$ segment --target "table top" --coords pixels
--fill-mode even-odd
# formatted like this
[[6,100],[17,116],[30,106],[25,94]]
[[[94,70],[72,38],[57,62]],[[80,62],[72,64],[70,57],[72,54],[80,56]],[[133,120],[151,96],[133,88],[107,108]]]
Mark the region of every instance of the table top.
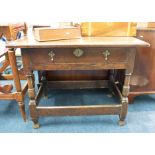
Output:
[[15,41],[11,41],[6,44],[6,47],[9,48],[40,48],[57,47],[135,47],[139,46],[148,47],[151,45],[148,43],[133,37],[83,37],[79,39],[62,40],[56,41],[40,42],[36,41],[33,37],[29,37],[25,36],[24,37],[20,39]]

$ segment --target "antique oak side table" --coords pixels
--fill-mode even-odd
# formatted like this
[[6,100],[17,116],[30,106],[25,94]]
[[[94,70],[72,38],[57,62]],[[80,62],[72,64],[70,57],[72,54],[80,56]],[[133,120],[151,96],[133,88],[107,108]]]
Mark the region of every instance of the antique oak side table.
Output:
[[[32,120],[34,124],[33,128],[39,128],[38,120],[40,116],[55,116],[70,115],[68,116],[77,115],[119,115],[119,124],[124,125],[127,112],[128,102],[128,98],[130,78],[132,74],[134,66],[134,62],[136,51],[136,47],[140,47],[149,46],[149,44],[133,37],[84,37],[80,39],[66,40],[57,41],[41,42],[36,42],[33,38],[25,37],[24,38],[7,44],[7,48],[21,48],[23,63],[27,78],[28,82],[28,91],[30,99],[29,107]],[[58,81],[55,83],[52,81],[47,83],[52,87],[56,87],[58,85],[63,87],[68,84],[76,88],[80,87],[81,85],[85,88],[108,88],[110,87],[116,92],[120,99],[120,103],[117,104],[95,105],[84,106],[86,105],[78,106],[39,106],[39,101],[42,93],[43,85],[41,82],[37,93],[35,92],[33,76],[33,70],[41,71],[58,70],[110,70],[110,76],[108,80],[92,81],[67,81],[67,83],[64,81]],[[122,88],[117,87],[117,81],[115,81],[115,70],[120,69],[124,70],[124,80]]]

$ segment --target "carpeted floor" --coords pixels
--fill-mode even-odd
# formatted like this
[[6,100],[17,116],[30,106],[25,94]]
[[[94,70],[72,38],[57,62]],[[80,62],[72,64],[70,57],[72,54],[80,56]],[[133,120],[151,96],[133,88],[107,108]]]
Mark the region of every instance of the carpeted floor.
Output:
[[[143,95],[145,96],[140,96],[136,98],[134,104],[129,105],[129,109],[126,121],[127,121],[127,124],[121,128],[118,124],[118,116],[113,115],[107,116],[103,115],[97,116],[69,116],[61,117],[63,116],[57,117],[41,117],[39,120],[41,127],[38,129],[32,129],[32,123],[30,119],[28,105],[29,99],[27,95],[25,99],[27,117],[28,115],[28,120],[25,124],[19,114],[17,103],[14,101],[8,101],[0,100],[0,132],[5,133],[11,132],[12,133],[37,133],[41,132],[64,133],[132,133],[150,133],[155,132],[155,95]],[[49,90],[48,100],[44,99],[41,100],[41,104],[44,103],[44,105],[57,105],[64,104],[62,105],[92,104],[96,103],[97,104],[108,102],[108,103],[117,102],[117,99],[111,96],[107,90],[104,89],[100,90]]]

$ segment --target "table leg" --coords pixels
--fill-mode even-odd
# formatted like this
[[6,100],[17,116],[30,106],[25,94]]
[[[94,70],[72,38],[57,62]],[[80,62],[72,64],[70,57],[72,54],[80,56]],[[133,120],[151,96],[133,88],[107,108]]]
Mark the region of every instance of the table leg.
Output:
[[46,73],[47,72],[42,72],[42,76],[43,90],[43,94],[46,100],[47,99],[48,99],[47,84]]
[[122,105],[121,112],[119,116],[120,117],[119,124],[121,126],[125,125],[125,119],[127,114],[128,108],[128,97],[130,89],[130,79],[133,72],[134,64],[135,55],[136,49],[134,48],[129,49],[130,51],[128,53],[128,60],[127,69],[125,71],[125,75],[123,88],[122,93],[122,97],[121,101]]
[[120,120],[119,121],[119,125],[121,126],[125,125],[125,119],[127,114],[128,106],[128,98],[127,97],[123,97],[121,103],[122,103],[122,107],[121,112],[119,116]]
[[120,115],[118,116],[120,117],[119,124],[121,126],[125,125],[125,119],[127,114],[128,108],[128,95],[129,93],[130,87],[129,83],[130,85],[130,78],[132,74],[130,73],[127,72],[129,71],[126,71],[125,76],[123,88],[122,93],[122,97],[121,102],[122,106]]
[[39,126],[40,126],[38,121],[39,117],[36,109],[36,104],[35,95],[34,80],[33,78],[34,76],[32,72],[31,72],[27,75],[28,87],[28,92],[30,100],[29,104],[30,114],[31,118],[33,122],[33,128],[39,128]]
[[127,114],[128,104],[128,97],[130,86],[129,85],[130,81],[131,73],[130,74],[126,73],[125,72],[125,76],[124,83],[122,93],[122,97],[121,101],[122,107],[120,115],[119,114],[120,118],[119,125],[125,125],[125,119]]

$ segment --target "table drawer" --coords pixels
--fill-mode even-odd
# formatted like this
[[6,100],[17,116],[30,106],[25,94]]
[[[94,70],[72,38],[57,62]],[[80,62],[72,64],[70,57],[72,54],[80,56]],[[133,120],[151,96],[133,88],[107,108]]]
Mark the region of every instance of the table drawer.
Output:
[[87,65],[87,69],[88,68],[90,67],[91,70],[91,66],[95,68],[95,66],[100,64],[101,65],[105,64],[108,65],[109,63],[110,67],[112,64],[125,64],[127,61],[127,53],[125,50],[125,48],[52,48],[54,49],[46,48],[35,49],[31,48],[27,53],[30,60],[29,60],[31,65],[34,67],[39,66],[50,66],[63,65],[62,67],[65,65],[83,66]]
[[125,69],[128,60],[127,59],[127,53],[126,48],[97,48],[93,47],[85,48],[87,47],[83,48],[32,48],[22,53],[24,54],[25,53],[26,54],[29,61],[25,63],[25,67],[28,66],[27,63],[29,63],[29,66],[32,70],[43,70],[41,69],[50,70],[78,70],[107,69],[113,68],[114,69]]

